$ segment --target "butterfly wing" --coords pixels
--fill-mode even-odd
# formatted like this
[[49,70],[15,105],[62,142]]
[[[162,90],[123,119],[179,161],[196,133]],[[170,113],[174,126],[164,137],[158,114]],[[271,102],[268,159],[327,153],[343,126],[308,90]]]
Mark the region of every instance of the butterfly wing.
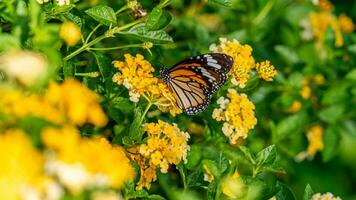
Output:
[[233,58],[225,54],[213,53],[205,54],[190,58],[178,63],[168,70],[163,70],[162,76],[164,81],[166,82],[177,100],[178,105],[186,114],[194,114],[203,111],[209,104],[212,94],[226,81],[227,75],[231,68],[233,63]]

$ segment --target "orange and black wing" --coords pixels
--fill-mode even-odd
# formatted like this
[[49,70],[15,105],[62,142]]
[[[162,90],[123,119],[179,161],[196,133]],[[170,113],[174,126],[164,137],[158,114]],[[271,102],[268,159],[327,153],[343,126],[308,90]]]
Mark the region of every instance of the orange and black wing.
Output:
[[170,89],[174,94],[178,105],[182,110],[188,114],[193,114],[205,110],[210,101],[212,94],[226,81],[227,75],[231,68],[233,63],[233,58],[225,54],[212,53],[208,54],[205,54],[187,59],[175,65],[171,68],[169,70],[165,68],[161,69],[161,77],[164,82],[166,82]]

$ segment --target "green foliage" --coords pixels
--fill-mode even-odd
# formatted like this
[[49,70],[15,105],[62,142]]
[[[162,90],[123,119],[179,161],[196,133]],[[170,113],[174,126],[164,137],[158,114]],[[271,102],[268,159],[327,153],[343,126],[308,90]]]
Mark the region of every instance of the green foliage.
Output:
[[[146,142],[142,127],[146,123],[162,120],[177,124],[181,130],[191,132],[191,121],[205,129],[197,134],[191,133],[189,142],[190,148],[186,161],[170,167],[168,173],[160,173],[150,189],[137,190],[136,185],[140,177],[138,166],[136,180],[126,183],[120,192],[125,199],[149,199],[154,200],[171,199],[268,199],[274,197],[278,200],[311,199],[314,193],[331,192],[345,199],[354,199],[356,195],[354,188],[356,177],[356,167],[353,148],[356,143],[356,61],[356,32],[342,33],[343,44],[340,48],[335,46],[336,35],[331,27],[325,33],[325,39],[321,46],[315,38],[303,39],[301,24],[308,19],[309,13],[318,11],[311,1],[273,0],[204,0],[184,1],[172,0],[150,1],[96,1],[71,1],[70,5],[60,6],[54,1],[42,4],[34,0],[0,1],[0,57],[10,51],[21,50],[41,53],[48,62],[48,70],[42,73],[46,77],[30,86],[19,84],[17,80],[11,82],[4,72],[0,71],[0,82],[9,82],[22,90],[29,90],[28,94],[43,92],[51,80],[60,82],[66,78],[76,78],[100,96],[102,105],[109,119],[108,126],[95,130],[126,149]],[[112,60],[124,60],[124,54],[142,54],[155,68],[154,75],[158,77],[160,66],[172,66],[184,58],[209,52],[209,45],[219,42],[220,37],[239,40],[241,44],[249,44],[253,49],[253,55],[256,61],[270,60],[279,73],[272,82],[263,82],[257,73],[252,74],[243,89],[230,84],[230,79],[213,97],[209,107],[204,113],[193,116],[183,114],[175,116],[158,111],[156,106],[144,100],[132,102],[127,88],[111,81],[117,69],[113,67]],[[213,109],[218,107],[217,100],[220,96],[226,96],[227,88],[234,88],[248,96],[254,104],[258,123],[241,144],[231,145],[222,130],[222,125],[211,117]],[[0,109],[0,131],[18,124],[20,128],[28,132],[34,145],[41,149],[40,132],[49,122],[31,116],[18,121],[3,115]],[[310,142],[306,133],[315,125],[323,128],[321,140],[323,145],[310,160],[297,161],[298,154],[306,151]],[[69,47],[59,33],[62,22],[72,22],[79,27],[82,36],[75,45]],[[352,1],[333,1],[335,20],[341,13],[345,13],[356,22],[356,3]],[[239,175],[240,196],[230,198],[223,190],[225,181],[233,176],[236,170]],[[310,95],[304,98],[301,94],[305,87],[310,87]],[[63,199],[89,198],[87,193]],[[291,109],[296,101],[301,105],[297,110]],[[90,127],[88,136],[93,134],[94,128]],[[206,179],[207,175],[212,176],[211,181]],[[318,82],[317,77],[322,77],[323,81]]]

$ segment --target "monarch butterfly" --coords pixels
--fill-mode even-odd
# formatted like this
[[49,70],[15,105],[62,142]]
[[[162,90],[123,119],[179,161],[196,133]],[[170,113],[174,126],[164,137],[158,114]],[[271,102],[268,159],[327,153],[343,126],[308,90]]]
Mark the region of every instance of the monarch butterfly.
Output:
[[160,72],[162,80],[166,83],[176,99],[178,107],[182,109],[187,114],[192,115],[205,110],[210,102],[211,97],[217,89],[223,85],[227,78],[227,74],[231,69],[233,62],[233,58],[225,54],[215,53],[208,53],[184,60],[176,64],[171,69],[161,68]]

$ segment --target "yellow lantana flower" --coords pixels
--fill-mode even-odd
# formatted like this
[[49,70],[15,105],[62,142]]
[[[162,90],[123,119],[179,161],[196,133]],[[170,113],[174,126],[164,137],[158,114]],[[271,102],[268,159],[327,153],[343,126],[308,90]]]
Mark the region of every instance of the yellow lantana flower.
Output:
[[44,95],[34,94],[26,95],[19,91],[9,88],[2,88],[2,98],[0,98],[0,110],[11,117],[18,117],[20,118],[28,116],[33,116],[47,120],[55,124],[61,125],[65,123],[68,123],[81,126],[86,123],[91,123],[99,127],[106,125],[108,120],[99,103],[100,98],[97,94],[87,88],[78,81],[71,79],[67,79],[60,85],[54,82],[51,82]]
[[89,138],[84,138],[80,137],[79,131],[73,127],[67,126],[62,129],[52,128],[45,128],[42,133],[42,140],[45,146],[49,151],[46,164],[49,173],[58,177],[59,181],[69,189],[73,193],[79,193],[85,188],[93,186],[106,186],[120,189],[124,182],[132,180],[134,176],[134,171],[128,158],[126,157],[125,152],[121,147],[110,144],[106,139],[101,137]]
[[141,172],[141,177],[138,183],[137,189],[141,189],[145,186],[148,190],[152,182],[156,180],[156,173],[155,171],[158,167],[162,173],[167,173],[168,169],[171,164],[177,165],[182,159],[186,163],[186,157],[189,150],[189,146],[187,142],[190,136],[187,132],[180,131],[176,124],[171,125],[160,120],[159,119],[158,123],[149,123],[144,126],[144,131],[148,134],[147,143],[141,145],[130,150],[132,159],[133,159],[139,164]]
[[311,200],[341,200],[341,198],[333,195],[332,193],[328,192],[324,194],[317,193],[312,196]]
[[[71,22],[65,22],[61,25],[59,35],[69,46],[73,46],[78,43],[78,42],[81,38],[81,33],[80,29],[75,23]],[[59,0],[59,5],[69,5],[69,1],[68,0],[62,1],[64,0]]]
[[237,91],[233,89],[229,89],[227,96],[229,98],[220,97],[217,102],[221,107],[214,109],[212,117],[218,121],[222,121],[224,122],[222,130],[224,134],[228,137],[231,144],[237,144],[239,139],[245,139],[248,135],[249,130],[251,129],[256,125],[257,121],[255,117],[254,112],[255,107],[253,103],[249,101],[246,95],[237,93]]
[[260,75],[260,77],[266,81],[272,81],[274,76],[276,76],[277,72],[274,67],[273,64],[272,66],[268,60],[266,61],[262,61],[264,62],[258,63],[256,65],[256,70]]
[[39,188],[38,187],[42,180],[44,176],[43,165],[43,158],[39,151],[34,148],[29,138],[21,130],[11,129],[13,130],[8,130],[4,133],[0,135],[0,145],[1,149],[0,154],[0,199],[20,199],[29,195],[27,191],[31,190],[37,193]]
[[319,151],[323,150],[324,145],[323,144],[323,128],[319,125],[318,125],[311,127],[308,131],[306,135],[307,135],[308,142],[309,144],[307,150],[300,153],[296,156],[296,160],[299,161],[303,160],[306,158],[310,159],[314,158],[315,154]]
[[108,120],[99,103],[100,98],[97,94],[86,87],[78,81],[74,79],[67,79],[60,85],[54,82],[51,82],[45,94],[45,98],[53,104],[57,106],[59,110],[65,113],[70,122],[77,125],[82,125],[88,122],[100,127],[106,125]]
[[130,100],[134,102],[139,102],[139,97],[143,96],[149,101],[156,105],[161,111],[166,112],[170,112],[173,116],[182,112],[177,106],[176,101],[168,87],[159,79],[153,76],[154,69],[150,63],[144,59],[143,55],[137,54],[135,57],[129,54],[124,54],[125,61],[114,61],[113,63],[115,67],[119,70],[113,77],[113,81],[120,85],[124,86],[129,90]]
[[[220,53],[224,53],[234,58],[234,63],[230,72],[232,78],[231,80],[232,84],[237,85],[242,88],[245,87],[246,83],[250,76],[251,72],[256,66],[255,60],[252,55],[252,47],[248,45],[242,45],[236,40],[229,41],[225,38],[220,38],[220,45],[212,44],[210,47],[210,51]],[[257,64],[259,73],[262,78],[270,82],[276,74],[276,70],[275,72],[273,65],[270,65],[269,61],[265,61]]]

